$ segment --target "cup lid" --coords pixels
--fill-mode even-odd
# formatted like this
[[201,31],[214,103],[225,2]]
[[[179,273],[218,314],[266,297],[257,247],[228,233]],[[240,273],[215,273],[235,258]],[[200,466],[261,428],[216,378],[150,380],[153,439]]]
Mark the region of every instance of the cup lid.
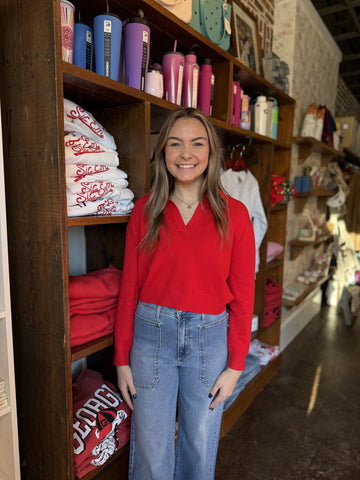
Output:
[[103,12],[99,14],[95,17],[95,18],[99,16],[111,16],[116,18],[120,20],[121,21],[120,17],[118,15],[111,13],[107,12]]
[[66,0],[60,0],[60,3],[64,3],[69,5],[70,6],[75,10],[75,8],[74,3],[73,5],[70,1]]
[[184,58],[184,54],[180,52],[174,51],[176,52],[172,51],[171,51],[164,53],[163,57],[164,56],[170,54],[174,54],[183,56]]

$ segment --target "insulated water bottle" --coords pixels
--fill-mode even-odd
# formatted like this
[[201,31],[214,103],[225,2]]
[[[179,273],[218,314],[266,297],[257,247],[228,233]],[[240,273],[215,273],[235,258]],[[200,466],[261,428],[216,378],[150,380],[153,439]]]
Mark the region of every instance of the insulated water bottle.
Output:
[[74,36],[73,59],[73,63],[78,66],[88,70],[92,71],[93,65],[93,30],[87,25],[83,23],[79,22],[74,24]]
[[273,104],[274,102],[273,109],[273,119],[272,126],[271,137],[276,140],[278,135],[278,127],[279,109],[277,99],[273,98]]
[[148,69],[150,50],[150,29],[146,20],[143,16],[143,14],[140,10],[140,16],[135,18],[130,18],[128,22],[124,27],[123,31],[124,39],[125,81],[126,84],[140,90],[145,90],[146,73]]
[[211,59],[206,59],[200,69],[199,77],[198,98],[198,109],[199,109],[208,116],[210,116],[212,112],[213,90],[214,92],[215,77],[212,71],[211,63]]
[[267,101],[266,96],[258,96],[255,104],[254,111],[254,129],[255,133],[262,135],[266,135],[267,119]]
[[250,117],[249,100],[249,96],[245,94],[242,95],[241,112],[240,128],[247,130],[250,130]]
[[194,52],[190,51],[185,57],[184,73],[183,77],[182,100],[182,106],[187,107],[197,108],[198,89],[199,73],[199,67],[197,63],[196,56]]
[[233,81],[232,84],[231,108],[230,113],[230,123],[231,125],[240,126],[241,104],[241,96],[242,90],[239,82],[237,81]]
[[122,31],[122,23],[119,17],[113,14],[108,13],[104,13],[94,17],[94,30],[95,52],[95,63],[96,73],[109,77],[114,80],[118,80],[119,75],[120,55]]
[[164,91],[164,98],[169,101],[178,105],[181,105],[182,93],[183,76],[184,64],[184,56],[181,52],[167,52],[163,57],[163,61]]

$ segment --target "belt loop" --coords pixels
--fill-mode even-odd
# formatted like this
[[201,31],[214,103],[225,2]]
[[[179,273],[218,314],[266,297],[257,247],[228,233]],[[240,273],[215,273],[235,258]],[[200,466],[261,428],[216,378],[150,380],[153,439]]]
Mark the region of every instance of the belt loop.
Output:
[[202,313],[201,315],[202,319],[201,317],[202,320],[202,323],[205,322],[205,318],[206,314]]
[[161,306],[157,305],[156,310],[156,320],[159,321],[160,314],[161,310]]

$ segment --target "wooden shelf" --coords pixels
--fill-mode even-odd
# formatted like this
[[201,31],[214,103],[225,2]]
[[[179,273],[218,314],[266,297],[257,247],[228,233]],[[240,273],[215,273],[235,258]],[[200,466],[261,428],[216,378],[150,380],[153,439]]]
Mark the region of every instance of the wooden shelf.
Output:
[[80,359],[90,355],[110,346],[114,344],[114,337],[112,333],[108,335],[100,338],[84,344],[77,346],[71,348],[71,361],[73,362]]
[[326,191],[325,189],[317,188],[310,192],[304,193],[300,192],[296,194],[294,209],[294,213],[301,213],[303,210],[309,198],[314,197],[318,198],[318,206],[321,210],[326,207],[326,199],[336,194],[337,190],[335,191]]
[[130,215],[125,215],[123,216],[96,216],[80,217],[76,217],[68,218],[67,223],[69,227],[74,226],[97,225],[116,223],[126,223],[130,220]]
[[285,307],[291,308],[298,305],[313,291],[324,283],[331,278],[332,274],[329,274],[318,281],[317,283],[313,284],[309,284],[308,288],[298,297],[294,300],[293,301],[285,299],[282,299],[282,305],[287,306]]
[[322,154],[324,156],[329,156],[335,158],[339,158],[344,157],[343,153],[327,145],[326,144],[311,137],[305,137],[297,136],[299,137],[294,137],[293,142],[299,146],[299,154],[298,163],[301,164],[307,159],[310,154],[314,152]]
[[333,235],[331,234],[317,238],[315,241],[302,241],[294,239],[289,241],[288,244],[291,247],[290,258],[292,260],[296,259],[301,252],[305,247],[312,246],[315,248],[324,243],[326,243],[333,239]]
[[282,259],[276,259],[266,264],[266,271],[268,272],[273,269],[280,266],[283,266],[284,262],[284,260]]

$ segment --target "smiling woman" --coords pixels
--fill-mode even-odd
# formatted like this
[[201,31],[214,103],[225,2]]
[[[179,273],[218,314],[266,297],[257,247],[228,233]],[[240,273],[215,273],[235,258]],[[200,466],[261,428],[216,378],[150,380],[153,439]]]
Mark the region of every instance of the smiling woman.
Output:
[[[202,176],[208,166],[209,152],[209,145],[208,136],[204,126],[200,121],[194,118],[180,118],[174,125],[170,131],[169,136],[165,148],[165,161],[167,169],[174,179],[174,189],[170,198],[177,206],[186,224],[191,218],[188,210],[192,210],[191,217],[200,200],[201,190]],[[184,204],[186,209],[184,212]]]
[[[214,128],[206,116],[198,110],[181,108],[171,113],[160,131],[154,154],[154,179],[150,193],[141,198],[136,204],[127,227],[125,253],[115,335],[115,363],[118,375],[118,385],[124,399],[133,411],[129,469],[129,478],[136,480],[177,478],[181,480],[192,478],[213,480],[224,401],[230,396],[243,369],[250,342],[254,292],[255,250],[253,230],[248,212],[242,203],[226,195],[220,187],[221,148]],[[178,413],[178,431],[175,451],[174,444],[176,413]]]

